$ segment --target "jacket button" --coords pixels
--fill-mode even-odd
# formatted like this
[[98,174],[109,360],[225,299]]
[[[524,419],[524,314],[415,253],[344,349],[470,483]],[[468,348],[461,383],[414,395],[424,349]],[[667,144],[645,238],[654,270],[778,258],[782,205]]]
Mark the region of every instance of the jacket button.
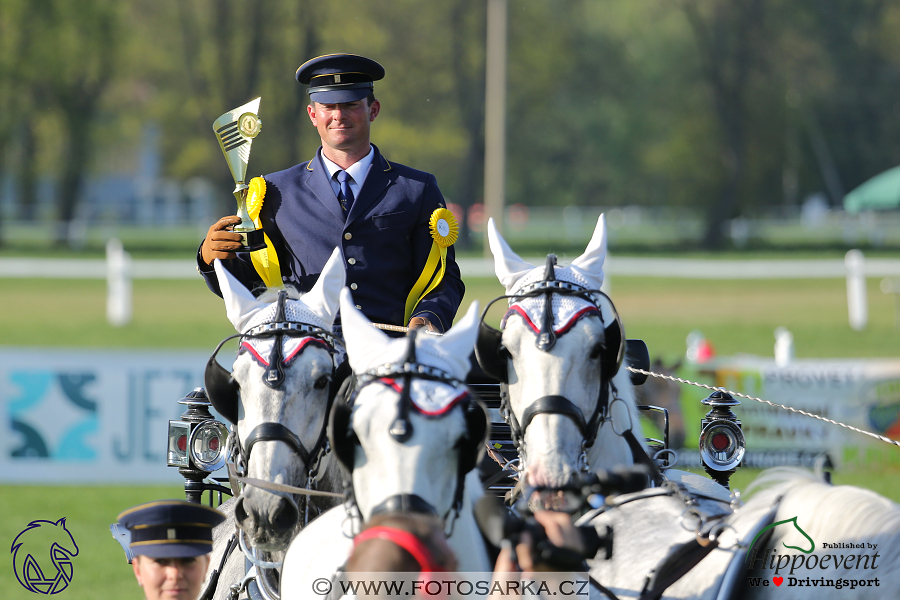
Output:
[[351,265],[355,265],[356,263],[356,259],[352,257],[350,258],[349,258],[347,262]]
[[348,232],[344,234],[344,238],[345,240],[349,240],[352,239],[352,234],[349,232]]
[[358,287],[356,283],[351,283],[349,287],[350,287],[351,290],[357,290],[357,286]]

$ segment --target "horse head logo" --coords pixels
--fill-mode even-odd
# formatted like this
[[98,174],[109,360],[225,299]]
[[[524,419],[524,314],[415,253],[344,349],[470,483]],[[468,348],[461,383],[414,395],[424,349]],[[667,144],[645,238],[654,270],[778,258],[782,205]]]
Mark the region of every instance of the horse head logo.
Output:
[[810,545],[809,549],[805,549],[797,546],[791,546],[783,542],[781,544],[787,548],[798,550],[806,554],[812,553],[815,549],[815,542],[797,523],[797,516],[770,524],[761,530],[754,538],[748,549],[748,562],[750,559],[750,553],[756,541],[768,530],[780,525],[791,523],[796,530],[808,541]]
[[66,528],[65,517],[55,522],[43,520],[32,521],[14,540],[11,549],[16,577],[22,586],[32,592],[42,594],[56,594],[67,587],[73,576],[72,558],[78,554],[78,548],[71,534]]

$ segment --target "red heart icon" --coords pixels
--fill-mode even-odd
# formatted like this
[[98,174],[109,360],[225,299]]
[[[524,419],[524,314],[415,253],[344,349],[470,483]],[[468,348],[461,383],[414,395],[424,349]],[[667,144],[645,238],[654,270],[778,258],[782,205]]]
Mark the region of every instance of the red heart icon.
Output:
[[774,582],[776,586],[780,586],[783,582],[783,577],[773,577],[773,582]]

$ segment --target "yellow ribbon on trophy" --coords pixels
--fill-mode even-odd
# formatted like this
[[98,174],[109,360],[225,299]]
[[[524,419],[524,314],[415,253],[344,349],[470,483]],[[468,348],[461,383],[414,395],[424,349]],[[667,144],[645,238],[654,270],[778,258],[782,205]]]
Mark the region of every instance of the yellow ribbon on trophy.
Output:
[[[431,235],[434,241],[422,273],[412,288],[406,301],[404,322],[407,326],[418,303],[440,283],[445,273],[447,249],[457,241],[459,230],[458,225],[451,211],[445,208],[438,208],[431,215],[429,225]],[[439,272],[433,274],[439,262],[440,264]]]
[[[279,287],[283,286],[278,256],[268,236],[264,233],[265,248],[251,253],[251,259],[254,267],[267,287]],[[249,183],[246,199],[247,212],[257,228],[262,229],[262,225],[259,217],[266,191],[266,184],[263,177],[253,177]]]

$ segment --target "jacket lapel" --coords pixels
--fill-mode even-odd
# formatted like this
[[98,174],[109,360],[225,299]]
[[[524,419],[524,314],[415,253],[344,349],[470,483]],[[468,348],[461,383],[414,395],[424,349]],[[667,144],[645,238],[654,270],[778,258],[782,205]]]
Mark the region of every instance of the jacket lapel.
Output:
[[317,152],[315,157],[307,164],[306,171],[305,185],[319,201],[323,204],[325,208],[339,219],[344,221],[344,215],[327,175],[327,170],[325,169]]
[[[377,147],[373,144],[375,154],[358,197],[354,200],[347,218],[348,224],[366,214],[368,210],[381,196],[384,190],[390,185],[391,181],[389,174],[392,169],[391,164],[383,158]],[[326,180],[326,185],[330,185]]]

